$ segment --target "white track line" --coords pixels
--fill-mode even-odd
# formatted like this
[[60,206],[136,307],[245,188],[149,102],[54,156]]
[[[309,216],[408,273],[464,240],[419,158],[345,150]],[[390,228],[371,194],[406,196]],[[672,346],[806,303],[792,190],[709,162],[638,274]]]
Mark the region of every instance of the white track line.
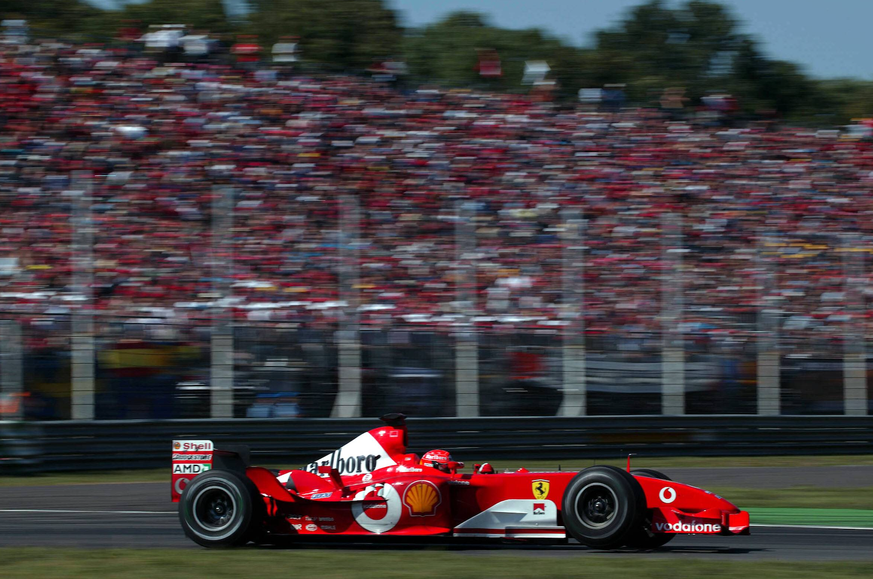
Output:
[[90,510],[74,510],[52,509],[0,509],[0,513],[34,513],[57,514],[127,514],[131,515],[146,514],[153,514],[162,515],[177,514],[177,511],[112,511]]
[[873,531],[873,527],[861,527],[839,526],[829,526],[807,525],[794,525],[772,524],[751,524],[750,527],[779,528],[800,529],[823,530],[845,530],[868,531]]

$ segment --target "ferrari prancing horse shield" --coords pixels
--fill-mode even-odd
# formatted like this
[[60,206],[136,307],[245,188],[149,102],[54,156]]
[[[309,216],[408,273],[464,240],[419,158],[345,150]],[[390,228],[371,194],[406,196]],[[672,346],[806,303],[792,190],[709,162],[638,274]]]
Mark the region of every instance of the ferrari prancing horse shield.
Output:
[[532,481],[532,489],[534,497],[538,500],[542,500],[546,499],[549,493],[550,484],[548,480],[539,479]]

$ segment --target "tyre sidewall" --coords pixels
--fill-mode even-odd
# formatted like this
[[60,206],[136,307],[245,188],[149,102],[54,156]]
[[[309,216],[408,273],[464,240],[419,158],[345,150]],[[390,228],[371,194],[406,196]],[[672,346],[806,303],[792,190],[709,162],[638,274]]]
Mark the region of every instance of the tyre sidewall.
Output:
[[[607,466],[596,466],[582,471],[571,481],[565,491],[562,503],[562,513],[565,527],[574,538],[589,547],[602,548],[614,548],[622,546],[629,534],[640,526],[645,510],[645,498],[640,486],[630,474],[618,468]],[[587,525],[577,510],[577,503],[582,492],[591,485],[601,485],[606,487],[614,494],[616,501],[615,514],[605,526],[597,528]]]
[[[244,544],[250,535],[252,527],[254,510],[253,499],[249,481],[233,472],[214,470],[195,477],[183,491],[179,504],[179,516],[183,529],[188,537],[200,545],[208,547],[224,547]],[[195,509],[199,500],[208,492],[218,489],[226,492],[233,502],[234,510],[230,523],[219,531],[212,530],[202,524],[195,513]]]

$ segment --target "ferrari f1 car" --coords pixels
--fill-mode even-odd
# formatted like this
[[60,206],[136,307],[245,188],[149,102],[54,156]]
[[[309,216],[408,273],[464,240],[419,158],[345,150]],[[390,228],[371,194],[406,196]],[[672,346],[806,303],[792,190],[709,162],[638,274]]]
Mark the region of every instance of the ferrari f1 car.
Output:
[[488,464],[475,465],[471,473],[460,472],[464,463],[453,461],[447,451],[431,451],[421,457],[407,453],[407,430],[403,414],[384,415],[384,425],[362,434],[344,446],[301,469],[274,471],[249,465],[247,447],[214,448],[209,440],[179,440],[173,442],[172,500],[178,503],[180,522],[188,538],[205,547],[228,547],[254,542],[273,543],[280,537],[385,536],[438,536],[491,539],[564,541],[572,537],[582,544],[597,549],[631,548],[650,549],[662,546],[679,534],[749,534],[749,515],[726,500],[707,491],[673,481],[657,471],[595,466],[576,472],[531,472],[524,468],[499,474]]

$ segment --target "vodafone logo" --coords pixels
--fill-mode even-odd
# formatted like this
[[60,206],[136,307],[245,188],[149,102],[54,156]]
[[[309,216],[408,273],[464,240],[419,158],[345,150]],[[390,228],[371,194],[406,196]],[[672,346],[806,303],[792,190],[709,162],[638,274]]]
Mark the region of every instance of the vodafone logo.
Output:
[[717,533],[721,531],[721,525],[710,523],[702,523],[698,521],[692,521],[688,523],[679,522],[675,523],[655,523],[655,530],[661,532],[688,533]]
[[660,492],[659,495],[660,500],[664,503],[669,504],[675,501],[677,497],[676,491],[671,487],[663,487]]
[[190,481],[186,478],[183,477],[176,480],[174,484],[174,489],[177,494],[181,495],[184,489]]
[[[351,506],[353,515],[357,524],[367,531],[378,534],[389,531],[394,528],[399,521],[402,513],[401,497],[392,485],[370,485],[356,494]],[[364,498],[374,492],[386,502],[372,504],[365,507],[363,503]]]

